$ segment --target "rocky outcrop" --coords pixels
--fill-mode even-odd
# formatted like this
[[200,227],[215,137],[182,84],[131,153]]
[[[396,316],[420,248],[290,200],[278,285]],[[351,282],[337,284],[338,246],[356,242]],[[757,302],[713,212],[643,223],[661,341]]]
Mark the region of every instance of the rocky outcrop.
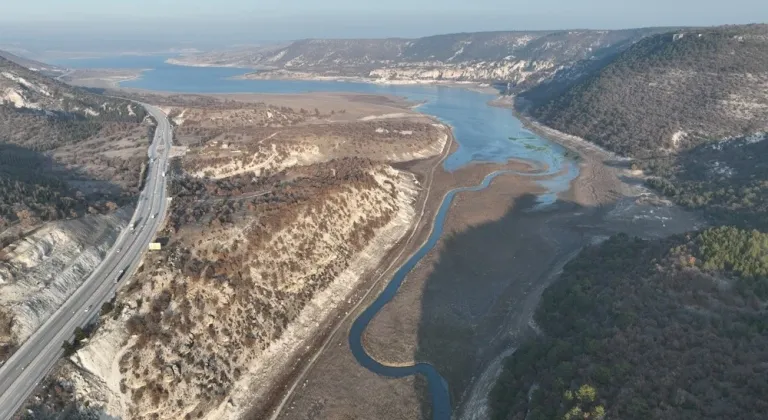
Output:
[[543,79],[551,76],[556,69],[556,63],[549,61],[536,61],[505,59],[499,61],[451,64],[439,63],[417,63],[373,70],[368,74],[371,78],[381,81],[504,81],[515,85],[533,79]]
[[2,338],[4,344],[20,344],[50,317],[83,282],[94,268],[98,265],[132,215],[132,208],[123,208],[110,215],[92,215],[73,220],[49,223],[31,234],[5,247],[0,262],[0,306],[4,307],[5,321],[12,325],[10,335]]

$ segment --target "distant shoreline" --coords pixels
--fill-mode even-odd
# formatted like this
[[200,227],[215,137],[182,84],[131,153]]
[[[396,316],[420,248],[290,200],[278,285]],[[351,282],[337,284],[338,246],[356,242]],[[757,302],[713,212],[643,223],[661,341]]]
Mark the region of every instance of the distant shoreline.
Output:
[[[423,79],[413,80],[409,80],[399,79],[395,80],[385,79],[377,79],[361,76],[326,76],[309,72],[295,71],[284,71],[283,75],[278,75],[263,77],[257,76],[259,69],[255,67],[243,66],[231,64],[217,64],[195,63],[182,60],[175,58],[168,58],[165,63],[178,66],[208,68],[236,68],[248,71],[247,73],[227,78],[231,80],[264,80],[287,81],[327,81],[361,83],[367,83],[383,85],[432,85],[473,89],[479,91],[497,94],[497,90],[493,88],[491,84],[485,82],[469,81],[445,80],[427,80]],[[270,71],[265,69],[261,71]]]
[[62,78],[60,80],[72,85],[90,88],[125,89],[120,84],[124,82],[138,80],[143,77],[144,72],[154,70],[152,69],[130,69],[110,68],[106,69],[90,68],[84,69],[73,69]]

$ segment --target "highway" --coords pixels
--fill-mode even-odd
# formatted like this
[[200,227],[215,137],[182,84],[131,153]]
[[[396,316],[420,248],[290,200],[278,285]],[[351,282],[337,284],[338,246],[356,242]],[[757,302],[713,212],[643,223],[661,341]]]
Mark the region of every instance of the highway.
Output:
[[[54,365],[63,352],[62,345],[65,340],[72,340],[75,327],[82,327],[98,315],[103,303],[112,299],[118,288],[128,280],[138,266],[145,251],[162,223],[168,205],[165,177],[172,138],[172,129],[166,115],[158,108],[145,104],[141,104],[158,122],[153,140],[148,150],[150,161],[144,189],[140,193],[137,206],[129,226],[121,232],[112,248],[108,252],[100,265],[94,270],[80,287],[13,355],[0,369],[0,419],[10,419]],[[129,228],[138,221],[135,231]]]

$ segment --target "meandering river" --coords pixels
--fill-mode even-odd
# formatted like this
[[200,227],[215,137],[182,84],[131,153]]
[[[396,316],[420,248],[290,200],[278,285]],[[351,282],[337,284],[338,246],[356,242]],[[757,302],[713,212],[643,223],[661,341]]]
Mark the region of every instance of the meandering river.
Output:
[[[135,68],[148,69],[140,79],[124,82],[121,86],[162,91],[193,93],[284,93],[323,92],[349,92],[394,95],[425,103],[417,109],[422,113],[434,116],[452,127],[458,146],[457,150],[444,160],[444,170],[454,171],[468,164],[478,162],[493,162],[504,163],[513,158],[540,162],[551,177],[544,181],[539,181],[546,191],[538,196],[539,206],[551,205],[557,198],[557,194],[567,190],[571,181],[578,175],[578,165],[566,157],[565,149],[524,129],[521,122],[508,110],[487,105],[494,95],[466,89],[425,85],[386,85],[344,82],[316,81],[236,80],[230,79],[249,70],[230,68],[202,68],[175,66],[164,63],[166,56],[122,56],[93,59],[65,60],[53,63],[68,67],[95,68]],[[432,365],[424,363],[403,367],[386,366],[376,361],[367,354],[362,344],[362,334],[369,323],[384,305],[393,299],[405,277],[435,245],[443,234],[443,225],[453,197],[461,191],[477,191],[486,188],[494,178],[506,172],[492,172],[479,185],[454,189],[446,195],[433,222],[433,230],[425,244],[399,268],[378,298],[356,318],[349,333],[349,345],[357,361],[372,372],[391,377],[401,377],[423,373],[428,380],[433,407],[433,420],[447,420],[451,418],[451,403],[448,390],[449,386]]]

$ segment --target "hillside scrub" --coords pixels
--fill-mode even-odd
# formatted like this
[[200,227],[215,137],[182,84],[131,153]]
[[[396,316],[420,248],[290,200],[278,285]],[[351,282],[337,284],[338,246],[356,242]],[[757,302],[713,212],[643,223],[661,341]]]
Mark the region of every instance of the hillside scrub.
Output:
[[184,163],[184,170],[203,177],[217,177],[231,176],[241,173],[275,173],[289,166],[326,161],[334,158],[361,157],[382,161],[407,161],[426,157],[438,153],[447,139],[443,129],[425,121],[388,120],[373,122],[355,122],[340,124],[316,124],[288,127],[280,129],[270,128],[253,128],[228,130],[226,135],[212,134],[204,147],[196,149]]
[[102,96],[58,82],[0,57],[0,127],[0,234],[10,225],[21,224],[30,227],[46,221],[77,217],[87,213],[101,213],[115,210],[119,206],[128,202],[138,191],[140,170],[146,159],[147,140],[143,137],[146,131],[142,124],[146,115],[144,108],[126,101]]
[[530,112],[538,120],[561,131],[584,138],[620,154],[633,157],[647,157],[687,148],[710,140],[749,134],[768,128],[768,24],[691,29],[649,36],[617,55],[604,66],[553,99],[529,97],[534,102]]

